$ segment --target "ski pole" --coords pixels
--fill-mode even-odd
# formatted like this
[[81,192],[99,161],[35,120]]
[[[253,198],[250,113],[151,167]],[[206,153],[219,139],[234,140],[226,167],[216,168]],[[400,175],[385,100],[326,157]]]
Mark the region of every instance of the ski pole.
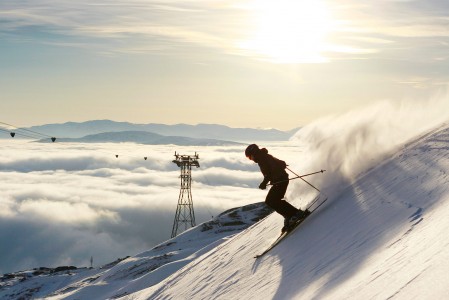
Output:
[[[321,191],[309,182],[307,181],[299,175],[297,174],[287,167],[285,168],[302,180],[316,190],[321,193]],[[322,170],[323,172],[325,171],[323,170]]]
[[302,175],[298,175],[295,177],[290,178],[286,180],[282,180],[268,185],[273,185],[284,182],[289,181],[296,179],[302,178],[305,177],[316,174],[321,173],[323,173],[327,170],[321,170],[319,171],[307,174]]

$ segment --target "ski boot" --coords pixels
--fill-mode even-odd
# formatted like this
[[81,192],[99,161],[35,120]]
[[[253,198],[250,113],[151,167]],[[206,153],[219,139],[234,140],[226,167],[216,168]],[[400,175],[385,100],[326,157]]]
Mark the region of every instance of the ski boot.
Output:
[[281,233],[283,233],[287,231],[288,231],[289,225],[290,224],[289,221],[290,218],[284,218],[284,225],[282,229],[281,228]]
[[283,233],[291,229],[297,222],[301,221],[307,217],[310,213],[310,211],[309,210],[301,211],[303,210],[298,210],[298,211],[296,214],[289,218],[285,218],[284,221],[284,226],[281,231]]

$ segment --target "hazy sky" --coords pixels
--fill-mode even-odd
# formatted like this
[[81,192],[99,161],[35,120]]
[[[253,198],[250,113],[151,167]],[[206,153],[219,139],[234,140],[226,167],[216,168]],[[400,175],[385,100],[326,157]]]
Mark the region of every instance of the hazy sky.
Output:
[[0,1],[0,110],[4,113],[1,121],[20,126],[58,122],[109,119],[142,123],[220,123],[235,127],[271,127],[289,129],[302,125],[318,117],[345,111],[382,99],[420,101],[449,82],[449,1],[443,0],[409,1],[303,0],[205,1],[178,0],[156,1],[132,0],[30,0]]

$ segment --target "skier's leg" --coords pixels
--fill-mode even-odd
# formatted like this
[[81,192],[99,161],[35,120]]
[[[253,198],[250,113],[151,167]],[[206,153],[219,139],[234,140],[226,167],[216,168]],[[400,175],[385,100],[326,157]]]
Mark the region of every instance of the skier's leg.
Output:
[[288,185],[288,181],[276,184],[272,187],[268,193],[265,201],[267,205],[274,209],[274,210],[280,214],[285,218],[290,218],[295,215],[299,210],[286,201],[282,200],[286,192]]

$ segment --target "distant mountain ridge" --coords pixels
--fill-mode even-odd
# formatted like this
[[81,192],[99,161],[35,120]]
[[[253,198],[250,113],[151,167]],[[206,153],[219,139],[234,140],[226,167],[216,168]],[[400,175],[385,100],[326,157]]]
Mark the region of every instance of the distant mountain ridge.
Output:
[[[94,143],[108,143],[106,142],[114,143],[127,142],[151,145],[165,145],[170,144],[182,146],[214,146],[237,145],[241,143],[214,139],[196,138],[177,136],[166,136],[144,131],[122,131],[120,132],[108,132],[89,135],[79,138],[62,138],[58,139],[58,142],[71,142]],[[41,141],[44,142],[51,142],[49,138]]]
[[119,122],[108,120],[93,120],[84,122],[69,122],[61,124],[49,124],[37,126],[33,126],[26,129],[42,133],[60,138],[81,138],[86,136],[108,132],[139,131],[144,131],[166,136],[173,136],[193,138],[210,139],[234,141],[286,141],[300,128],[296,128],[288,131],[282,131],[275,129],[234,128],[223,125],[213,124],[200,124],[196,125],[180,124],[171,125],[151,123],[149,124],[135,124],[127,122]]

